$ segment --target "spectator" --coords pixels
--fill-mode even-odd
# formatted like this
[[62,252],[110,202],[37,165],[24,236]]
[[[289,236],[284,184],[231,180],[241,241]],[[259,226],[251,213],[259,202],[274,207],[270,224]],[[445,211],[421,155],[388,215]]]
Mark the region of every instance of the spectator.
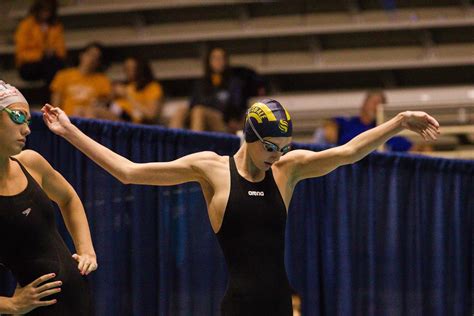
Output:
[[[190,118],[190,129],[197,131],[204,131],[204,130],[225,132],[227,130],[224,119],[226,114],[246,106],[243,96],[243,87],[241,81],[231,74],[228,61],[228,57],[223,48],[215,48],[209,51],[204,63],[205,73],[204,78],[198,80],[195,84],[190,102],[189,116]],[[178,113],[171,121],[170,126],[177,128],[183,128],[187,113],[183,111]]]
[[[322,129],[315,130],[315,139],[318,143],[326,145],[336,145],[338,146],[346,143],[356,136],[376,126],[376,115],[377,109],[381,104],[386,103],[386,97],[382,91],[370,91],[367,95],[360,109],[360,115],[358,116],[348,118],[342,117],[337,117],[328,121],[324,122]],[[413,149],[413,144],[404,137],[397,136],[390,139],[386,144],[386,146],[389,150],[403,152],[409,151]]]
[[112,112],[124,120],[136,123],[147,123],[152,124],[156,123],[161,111],[163,92],[161,85],[155,80],[150,66],[148,61],[142,59],[132,58],[127,58],[124,63],[124,70],[126,77],[126,83],[116,83],[113,88],[113,92],[115,100],[112,104]]
[[83,117],[113,119],[115,117],[106,107],[110,100],[111,90],[111,85],[109,80],[104,74],[103,49],[101,45],[97,43],[91,43],[86,46],[79,55],[79,62],[77,67],[65,69],[58,72],[52,82],[50,88],[52,92],[52,102],[60,105],[63,110],[70,115]]
[[45,81],[48,87],[57,71],[64,67],[64,60],[66,56],[66,51],[63,33],[63,27],[57,18],[57,2],[54,0],[36,0],[31,7],[28,16],[21,21],[15,33],[16,55],[16,62],[21,78],[28,81],[41,80]]

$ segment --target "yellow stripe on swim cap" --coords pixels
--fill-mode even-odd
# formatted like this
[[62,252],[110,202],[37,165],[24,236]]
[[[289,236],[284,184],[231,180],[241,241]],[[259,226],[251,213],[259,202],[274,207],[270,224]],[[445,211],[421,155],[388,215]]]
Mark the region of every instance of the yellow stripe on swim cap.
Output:
[[286,117],[289,122],[291,119],[289,112],[285,109],[284,108],[286,116]]
[[263,122],[261,117],[257,114],[259,113],[253,112],[252,112],[247,115],[247,119],[248,119],[252,117],[259,123],[262,123]]
[[254,106],[256,106],[262,110],[265,114],[269,122],[270,121],[275,121],[277,120],[275,116],[268,106],[266,104],[259,102],[258,102],[253,105]]

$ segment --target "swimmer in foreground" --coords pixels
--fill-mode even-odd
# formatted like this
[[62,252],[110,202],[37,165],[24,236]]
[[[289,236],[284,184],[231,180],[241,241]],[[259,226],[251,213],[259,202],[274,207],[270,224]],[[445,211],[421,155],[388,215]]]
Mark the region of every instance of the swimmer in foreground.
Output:
[[119,155],[91,139],[74,126],[60,108],[47,105],[43,106],[44,120],[50,130],[64,138],[124,184],[165,185],[174,185],[190,182],[198,182],[202,189],[207,205],[210,222],[222,248],[230,275],[227,290],[221,305],[222,315],[259,315],[292,316],[291,294],[284,264],[284,241],[287,212],[294,189],[299,181],[325,175],[340,166],[357,162],[402,130],[409,129],[419,134],[427,140],[435,140],[439,132],[439,124],[434,118],[423,112],[403,112],[385,123],[359,135],[345,145],[318,152],[291,149],[292,123],[290,115],[278,101],[268,99],[256,103],[248,110],[244,127],[245,141],[234,156],[221,156],[213,152],[199,152],[168,162],[135,163]]
[[[0,297],[0,314],[18,314],[58,316],[91,315],[90,292],[84,276],[97,269],[96,255],[92,243],[87,220],[83,206],[78,196],[70,184],[37,152],[30,150],[21,151],[25,145],[26,138],[30,132],[28,125],[30,121],[30,112],[28,102],[16,88],[0,80],[0,263],[12,272],[18,283],[17,287],[12,297]],[[55,210],[51,200],[57,203],[73,240],[77,252],[72,256],[56,228]]]

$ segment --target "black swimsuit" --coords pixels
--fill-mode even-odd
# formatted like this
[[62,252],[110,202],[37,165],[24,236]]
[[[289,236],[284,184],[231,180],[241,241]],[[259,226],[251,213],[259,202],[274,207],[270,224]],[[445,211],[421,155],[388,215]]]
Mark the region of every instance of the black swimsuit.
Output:
[[278,188],[274,180],[271,169],[266,172],[264,180],[256,183],[250,182],[239,175],[233,157],[229,158],[231,181],[230,193],[222,225],[217,236],[225,257],[229,273],[229,282],[221,307],[222,315],[226,316],[233,315],[254,315],[291,316],[292,312],[290,288],[285,269],[284,260],[285,227],[286,221],[286,208]]
[[42,300],[57,299],[57,303],[46,307],[38,307],[27,315],[58,315],[79,316],[92,314],[89,289],[86,281],[77,268],[77,262],[72,258],[71,254],[56,228],[55,211],[51,201],[39,185],[21,164],[20,162],[11,158],[19,164],[28,181],[26,189],[17,195],[9,196],[0,196],[0,262],[10,269],[20,285],[24,287],[42,275],[56,272],[56,278],[46,281],[51,282],[57,280],[62,280],[61,292],[44,298]]

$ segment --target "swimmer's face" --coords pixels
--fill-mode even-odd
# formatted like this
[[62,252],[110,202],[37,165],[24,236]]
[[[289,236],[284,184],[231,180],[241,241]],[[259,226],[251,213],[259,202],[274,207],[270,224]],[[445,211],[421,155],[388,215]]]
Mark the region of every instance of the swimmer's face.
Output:
[[[29,107],[26,103],[14,103],[7,106],[7,110],[0,111],[0,154],[7,157],[19,154],[25,145],[27,135],[31,132],[27,123],[31,118],[30,114]],[[27,120],[23,123],[14,122],[10,115],[25,116]],[[8,111],[14,111],[9,115]]]
[[279,161],[281,157],[284,153],[280,152],[283,150],[287,150],[289,145],[291,144],[292,137],[263,137],[264,142],[260,141],[259,140],[248,144],[249,152],[251,159],[258,169],[267,171],[275,162]]

